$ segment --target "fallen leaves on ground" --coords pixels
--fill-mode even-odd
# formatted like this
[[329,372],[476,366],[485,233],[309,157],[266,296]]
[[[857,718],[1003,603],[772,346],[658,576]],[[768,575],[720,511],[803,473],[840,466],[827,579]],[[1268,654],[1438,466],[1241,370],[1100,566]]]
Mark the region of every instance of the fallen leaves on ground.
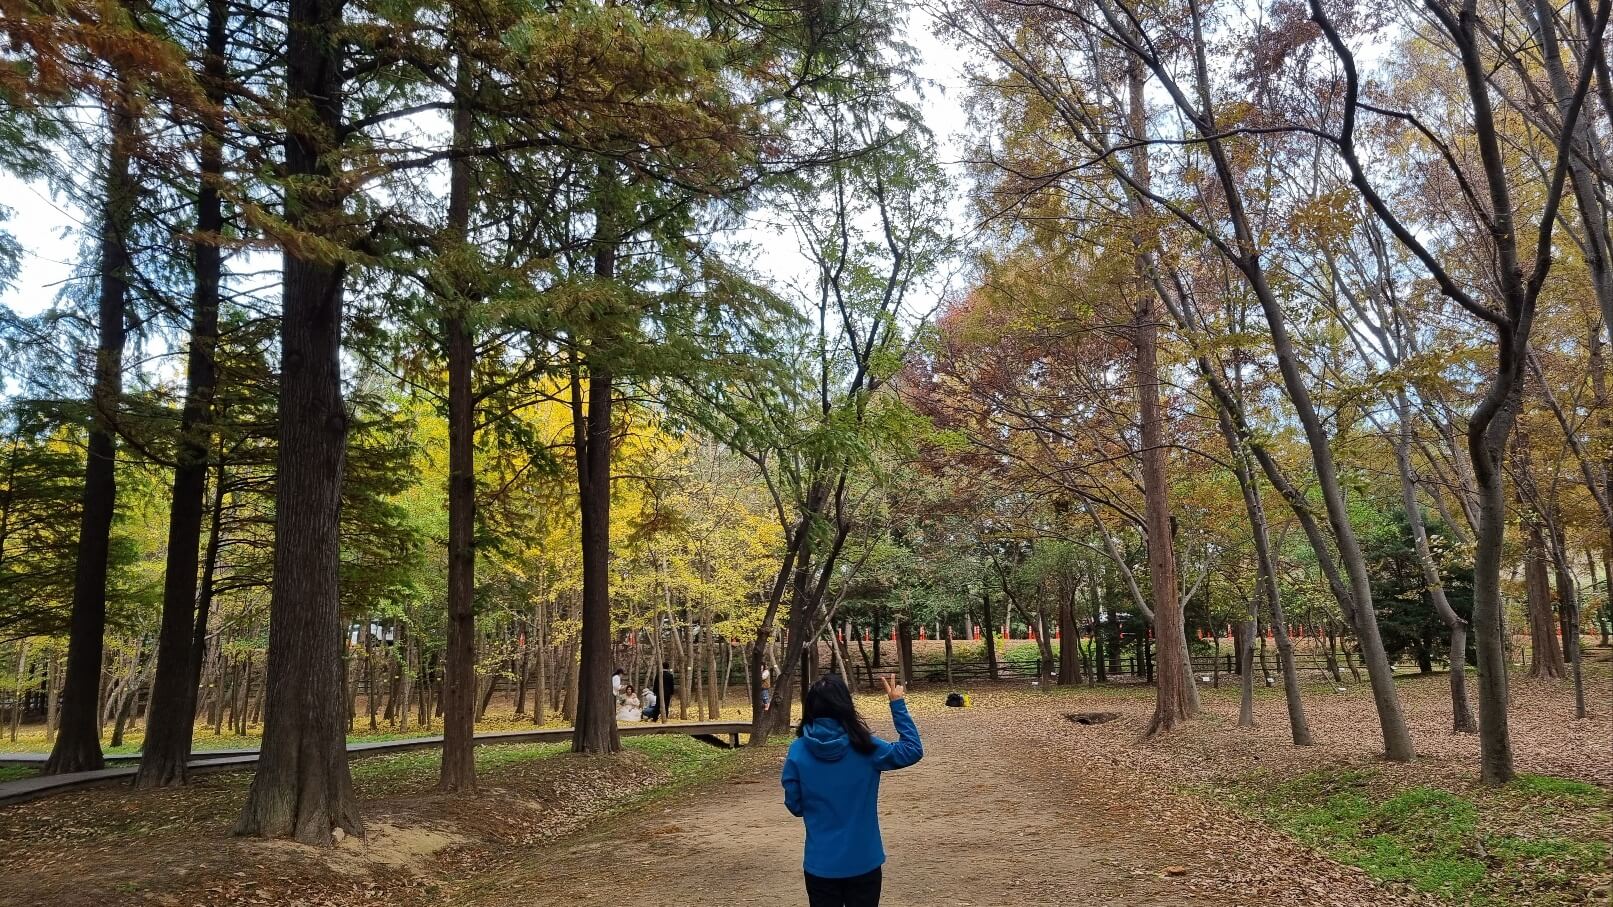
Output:
[[[616,758],[577,758],[550,744],[480,749],[480,790],[464,794],[436,793],[437,754],[423,751],[355,760],[354,772],[366,820],[376,832],[368,842],[346,842],[334,852],[234,838],[228,834],[251,777],[244,774],[204,775],[183,791],[136,792],[120,786],[92,789],[0,810],[0,905],[60,905],[116,903],[172,905],[277,904],[331,907],[437,904],[458,879],[526,877],[545,846],[558,846],[603,816],[633,808],[669,785],[735,775],[736,783],[754,783],[780,756],[779,748],[726,754],[682,738],[645,738]],[[944,689],[926,689],[909,698],[914,715],[963,722],[1002,759],[1020,761],[1049,805],[1087,822],[1107,871],[1167,884],[1217,903],[1330,907],[1425,905],[1443,903],[1406,885],[1386,884],[1316,852],[1251,812],[1243,798],[1253,785],[1279,785],[1318,771],[1368,768],[1389,789],[1431,785],[1482,802],[1486,820],[1575,840],[1607,830],[1597,810],[1532,811],[1528,797],[1501,798],[1477,786],[1477,739],[1449,733],[1448,689],[1443,676],[1403,678],[1399,686],[1420,759],[1410,766],[1383,762],[1370,695],[1365,685],[1307,685],[1305,701],[1317,746],[1291,746],[1281,690],[1258,689],[1254,728],[1238,728],[1235,677],[1219,690],[1204,689],[1204,716],[1167,736],[1142,739],[1153,709],[1152,690],[1138,685],[1046,690],[1006,685],[978,686],[970,710],[947,709]],[[1517,679],[1511,716],[1518,771],[1579,779],[1613,789],[1613,737],[1606,714],[1575,722],[1567,685]],[[1155,851],[1130,839],[1139,828],[1164,829],[1177,845]],[[1066,717],[1075,710],[1117,713],[1115,720],[1082,726]],[[859,706],[872,717],[884,713],[883,697],[860,696]],[[1609,672],[1598,664],[1586,681],[1605,694]],[[664,820],[652,834],[678,835],[684,828]],[[1592,695],[1593,708],[1607,709],[1606,695]],[[1606,882],[1577,880],[1588,891]]]
[[144,792],[117,785],[69,793],[0,810],[0,905],[24,907],[147,903],[187,907],[260,903],[317,907],[376,904],[429,903],[441,876],[494,870],[528,852],[531,846],[559,838],[678,779],[682,763],[707,766],[718,777],[748,754],[719,751],[692,740],[667,737],[633,741],[621,755],[598,758],[573,756],[557,745],[479,748],[480,786],[477,792],[444,794],[434,791],[439,757],[435,752],[403,753],[354,761],[355,781],[370,836],[364,841],[348,840],[332,850],[231,836],[230,831],[251,779],[247,774],[202,775],[187,789]]

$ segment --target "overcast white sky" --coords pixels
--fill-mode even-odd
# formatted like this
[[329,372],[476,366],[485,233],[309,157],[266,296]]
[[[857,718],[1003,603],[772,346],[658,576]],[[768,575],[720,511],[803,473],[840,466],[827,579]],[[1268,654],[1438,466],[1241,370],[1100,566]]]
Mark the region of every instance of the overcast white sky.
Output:
[[3,226],[15,236],[23,250],[18,277],[13,287],[0,287],[0,303],[22,314],[34,314],[46,307],[73,272],[79,246],[78,239],[72,234],[77,222],[78,212],[69,209],[52,199],[42,185],[21,182],[7,173],[0,173],[0,204],[11,210],[11,216]]

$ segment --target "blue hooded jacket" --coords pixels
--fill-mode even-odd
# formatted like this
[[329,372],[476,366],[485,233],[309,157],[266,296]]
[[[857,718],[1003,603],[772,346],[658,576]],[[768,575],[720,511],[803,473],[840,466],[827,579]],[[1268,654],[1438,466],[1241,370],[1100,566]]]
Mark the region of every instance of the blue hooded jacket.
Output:
[[825,878],[850,878],[871,872],[886,862],[876,813],[880,773],[903,768],[919,762],[924,753],[918,732],[904,700],[891,701],[891,712],[900,739],[893,743],[875,738],[875,751],[865,755],[853,749],[845,729],[835,719],[817,719],[805,727],[803,735],[792,743],[781,774],[786,806],[793,815],[803,818],[806,831],[804,869],[809,874]]

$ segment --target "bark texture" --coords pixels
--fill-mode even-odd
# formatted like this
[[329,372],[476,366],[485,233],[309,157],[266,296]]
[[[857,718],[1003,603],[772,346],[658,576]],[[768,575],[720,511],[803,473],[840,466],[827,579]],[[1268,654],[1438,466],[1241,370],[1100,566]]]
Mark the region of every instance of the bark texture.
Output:
[[[328,845],[336,828],[359,836],[363,831],[345,751],[346,708],[339,590],[340,508],[348,419],[341,392],[341,348],[344,265],[300,244],[291,236],[284,258],[275,538],[262,754],[236,833]],[[288,131],[286,151],[288,226],[298,234],[328,231],[342,210],[342,194],[329,188],[335,184],[333,142],[341,124],[343,0],[292,0],[289,6],[287,58],[287,103],[307,108],[310,118]]]

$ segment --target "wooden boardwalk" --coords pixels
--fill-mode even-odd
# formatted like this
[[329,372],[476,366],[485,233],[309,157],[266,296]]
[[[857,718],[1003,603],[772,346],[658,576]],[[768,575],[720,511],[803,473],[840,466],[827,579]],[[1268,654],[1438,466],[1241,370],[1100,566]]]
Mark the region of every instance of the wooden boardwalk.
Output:
[[[139,755],[106,756],[107,768],[93,771],[39,776],[0,783],[0,805],[16,804],[70,790],[133,777],[138,769]],[[628,724],[618,728],[622,737],[672,735],[688,736],[720,747],[738,747],[741,735],[750,733],[750,722],[670,722],[663,724]],[[190,768],[192,773],[253,769],[258,760],[260,752],[255,749],[197,751],[191,755]],[[522,730],[476,734],[476,745],[569,742],[574,731],[570,728]],[[392,740],[348,743],[348,756],[363,756],[439,747],[444,743],[441,734]],[[0,765],[44,765],[46,754],[26,753],[0,753]]]

